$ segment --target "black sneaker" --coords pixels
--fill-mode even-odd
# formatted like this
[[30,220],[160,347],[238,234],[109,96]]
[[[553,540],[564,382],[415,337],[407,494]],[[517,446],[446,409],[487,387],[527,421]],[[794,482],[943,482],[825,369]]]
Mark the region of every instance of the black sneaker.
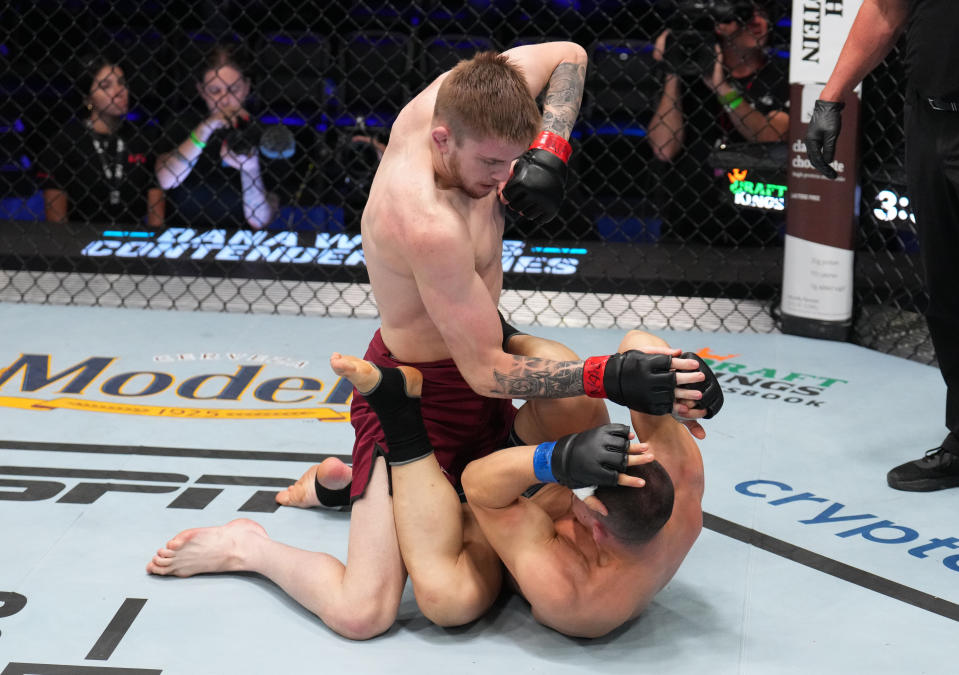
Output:
[[955,487],[959,487],[959,455],[946,451],[939,447],[927,451],[924,457],[898,466],[888,472],[887,477],[888,486],[898,490],[923,492]]

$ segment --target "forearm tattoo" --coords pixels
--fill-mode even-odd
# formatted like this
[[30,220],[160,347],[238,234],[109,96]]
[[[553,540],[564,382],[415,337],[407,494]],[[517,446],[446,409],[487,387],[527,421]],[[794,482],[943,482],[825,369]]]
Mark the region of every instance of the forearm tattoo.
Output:
[[494,369],[493,375],[496,382],[493,393],[507,395],[513,398],[563,398],[582,395],[585,393],[583,382],[583,363],[579,361],[553,361],[537,358],[514,356],[513,365],[507,373]]
[[585,79],[586,69],[586,64],[562,63],[552,72],[544,98],[543,129],[557,134],[568,139],[571,133],[580,109]]

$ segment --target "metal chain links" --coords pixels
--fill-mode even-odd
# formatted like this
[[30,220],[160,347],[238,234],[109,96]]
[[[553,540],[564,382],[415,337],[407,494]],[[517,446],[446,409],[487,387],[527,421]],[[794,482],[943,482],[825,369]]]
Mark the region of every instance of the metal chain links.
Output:
[[[581,116],[573,134],[570,179],[560,216],[543,226],[509,215],[504,246],[505,288],[501,306],[512,322],[524,324],[746,332],[777,332],[785,215],[786,143],[762,146],[737,140],[731,121],[739,96],[718,97],[705,86],[697,55],[664,67],[652,50],[657,37],[668,27],[677,46],[704,43],[702,17],[681,17],[675,0],[610,1],[450,0],[319,2],[308,0],[159,1],[155,0],[8,0],[0,10],[0,198],[0,301],[218,311],[376,317],[359,247],[359,219],[378,153],[400,108],[438,74],[474,53],[559,38],[586,46],[590,61]],[[925,362],[935,361],[921,313],[925,302],[915,231],[904,183],[902,138],[903,75],[899,50],[864,82],[862,186],[855,286],[854,342]],[[123,178],[140,180],[133,193],[121,190],[130,218],[105,221],[100,175],[110,179],[115,144],[94,153],[83,121],[90,116],[90,55],[105,55],[122,68],[127,92]],[[258,203],[273,222],[263,230],[252,229],[235,192],[185,181],[195,199],[187,204],[167,190],[162,228],[147,227],[146,179],[158,155],[195,152],[202,158],[176,163],[177,172],[200,166],[239,187],[239,169],[224,165],[221,148],[257,157],[262,188]],[[249,84],[244,128],[195,133],[209,112],[201,95],[203,63],[215,44],[227,44]],[[775,108],[788,93],[789,4],[772,1],[766,73],[738,81],[745,101]],[[680,72],[685,117],[683,150],[668,161],[654,153],[648,133],[669,72]],[[55,226],[44,223],[56,192],[67,194],[67,223]],[[750,172],[756,195],[730,191],[730,170]],[[240,84],[216,71],[216,96],[245,94]],[[284,158],[285,141],[266,134],[279,127],[291,132],[295,152]]]

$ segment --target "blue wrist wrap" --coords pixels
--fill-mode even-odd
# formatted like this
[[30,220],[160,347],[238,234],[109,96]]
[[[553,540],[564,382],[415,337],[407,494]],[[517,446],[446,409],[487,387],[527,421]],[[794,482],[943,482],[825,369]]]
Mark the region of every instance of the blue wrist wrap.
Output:
[[551,463],[555,442],[548,442],[540,444],[536,447],[533,460],[534,468],[534,473],[537,479],[543,482],[555,483],[559,481],[554,477],[551,467]]

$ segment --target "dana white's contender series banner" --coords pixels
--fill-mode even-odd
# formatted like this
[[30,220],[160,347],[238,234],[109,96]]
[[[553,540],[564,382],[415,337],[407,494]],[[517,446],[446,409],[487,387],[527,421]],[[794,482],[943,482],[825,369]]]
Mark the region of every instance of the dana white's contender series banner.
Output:
[[851,323],[853,280],[853,250],[857,212],[859,97],[854,94],[849,97],[842,115],[842,130],[832,165],[838,175],[835,180],[828,179],[812,167],[804,140],[814,105],[832,72],[862,0],[793,0],[790,64],[790,125],[789,132],[787,236],[785,241],[782,301],[783,328],[785,332],[845,340]]

